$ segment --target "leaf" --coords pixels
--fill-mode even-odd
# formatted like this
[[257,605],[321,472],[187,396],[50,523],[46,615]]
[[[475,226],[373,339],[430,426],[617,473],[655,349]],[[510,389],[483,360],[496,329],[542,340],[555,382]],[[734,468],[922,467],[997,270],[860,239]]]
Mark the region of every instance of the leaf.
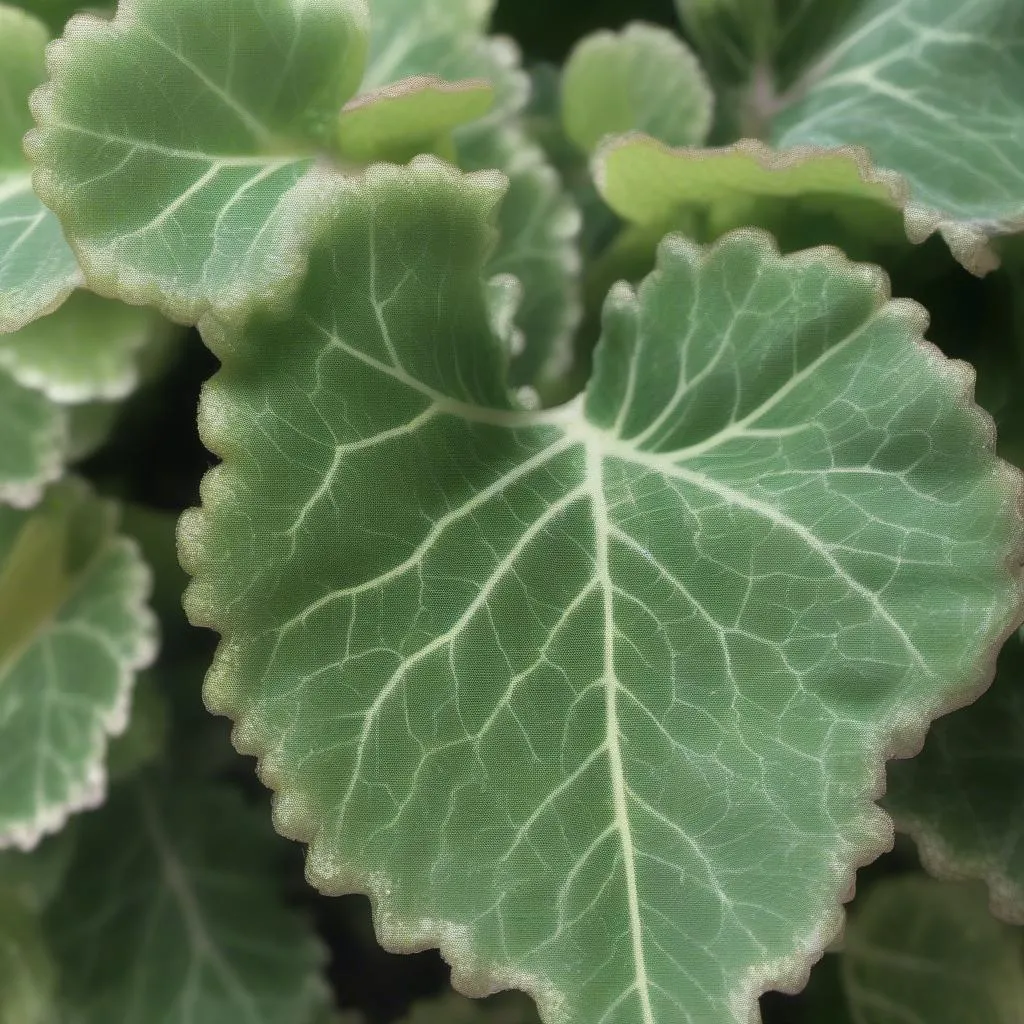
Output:
[[[319,973],[325,957],[307,922],[283,903],[274,877],[276,845],[262,812],[246,807],[231,790],[183,784],[179,779],[156,784],[152,779],[119,787],[101,810],[81,820],[79,848],[62,895],[46,914],[45,923],[61,976],[60,1002],[75,1024],[106,1024],[143,1015],[151,1024],[225,1024],[228,1020],[253,1024],[310,1024],[328,998]],[[103,921],[103,943],[95,942],[95,921]]]
[[581,221],[577,207],[563,189],[558,174],[545,158],[543,152],[517,123],[512,123],[463,139],[458,146],[459,162],[468,171],[500,168],[508,177],[509,187],[498,213],[499,241],[486,268],[487,275],[512,274],[524,287],[514,319],[522,334],[521,346],[514,354],[509,376],[514,385],[537,384],[542,390],[560,377],[573,361],[572,341],[581,313],[579,281],[581,266],[578,244]]
[[647,136],[633,135],[609,141],[595,156],[595,179],[600,193],[616,214],[657,237],[684,222],[709,240],[750,222],[785,230],[802,212],[804,220],[830,218],[857,226],[860,232],[886,242],[901,237],[900,214],[906,196],[897,177],[873,170],[867,155],[850,150],[821,152],[806,148],[778,152],[752,139],[717,149],[673,149]]
[[643,131],[671,145],[691,145],[703,142],[710,127],[714,98],[700,65],[688,47],[668,30],[634,21],[619,33],[604,31],[587,36],[574,48],[567,61],[562,80],[562,113],[568,136],[584,151],[592,151],[604,137],[635,130]]
[[1003,650],[995,683],[976,703],[935,723],[922,752],[912,759],[891,764],[885,804],[900,829],[913,835],[926,867],[941,878],[983,878],[990,887],[993,911],[1012,923],[1024,924],[1024,839],[1019,826],[1024,817],[1024,779],[1019,764],[1024,744],[1024,654],[1020,640],[1012,637]]
[[946,884],[910,875],[878,882],[848,928],[842,962],[844,985],[855,1022],[866,1024],[1018,1024],[1024,1001],[1024,965],[1020,933],[989,917],[980,886]]
[[987,244],[991,236],[1024,230],[1024,106],[1018,101],[1024,86],[1024,6],[1013,0],[867,0],[849,20],[789,106],[776,117],[771,138],[780,149],[798,145],[837,147],[852,144],[868,148],[876,166],[899,173],[906,180],[911,198],[904,213],[910,240],[919,242],[938,230],[965,267],[981,274],[997,264]]
[[800,994],[795,1024],[860,1024],[852,1019],[842,984],[840,967],[842,958],[841,954],[826,954],[812,969],[807,987]]
[[45,486],[59,475],[62,468],[67,442],[67,426],[61,410],[43,395],[20,385],[4,370],[0,368],[0,510],[5,504],[27,509],[39,500]]
[[[338,111],[353,94],[362,75],[368,27],[364,0],[338,0],[312,4],[297,0],[259,0],[254,18],[253,0],[180,0],[169,7],[163,0],[122,0],[113,22],[79,17],[47,52],[50,80],[32,99],[38,127],[25,142],[37,167],[34,180],[39,194],[59,214],[93,290],[134,303],[153,303],[172,319],[192,322],[209,306],[234,316],[256,297],[283,288],[297,270],[296,240],[305,211],[317,201],[301,184],[320,149],[334,146]],[[110,201],[116,195],[131,196],[131,203]]]
[[204,688],[208,707],[234,718],[237,748],[260,757],[260,775],[275,791],[277,828],[309,844],[306,876],[324,892],[369,891],[381,940],[391,950],[440,945],[461,991],[480,995],[508,985],[532,994],[548,1023],[749,1022],[764,988],[796,988],[837,929],[854,870],[890,844],[889,819],[875,806],[886,756],[919,742],[928,720],[977,691],[1019,613],[1019,476],[993,456],[991,423],[970,402],[971,373],[921,341],[921,308],[887,298],[884,276],[826,249],[782,258],[763,234],[743,231],[704,251],[673,235],[638,294],[621,285],[609,296],[595,374],[582,401],[549,410],[518,409],[506,392],[504,345],[491,333],[482,276],[502,181],[492,172],[466,176],[424,157],[403,168],[383,165],[321,182],[322,220],[293,312],[262,312],[239,331],[207,322],[203,335],[223,363],[200,403],[204,442],[225,461],[203,480],[203,508],[186,513],[179,530],[181,561],[194,578],[185,601],[193,623],[215,627],[224,638]]
[[53,1010],[54,972],[35,914],[16,901],[0,893],[0,990],[3,994],[0,1004],[0,1024],[51,1024]]
[[0,901],[4,898],[3,894],[12,897],[27,909],[38,911],[50,903],[62,885],[74,852],[76,828],[70,823],[59,832],[46,838],[31,852],[8,850],[0,851]]
[[483,116],[493,104],[493,90],[489,83],[481,81],[450,83],[427,76],[416,76],[384,87],[374,92],[362,94],[347,104],[340,115],[339,130],[341,152],[351,159],[363,162],[388,159],[401,163],[420,152],[429,151],[439,140],[447,139],[455,127]]
[[22,137],[33,124],[28,105],[29,93],[45,79],[44,48],[49,37],[44,25],[28,14],[0,2],[0,332],[15,330],[37,317],[56,308],[81,281],[80,270],[55,218],[42,204],[32,190],[30,168],[21,150]]
[[68,480],[52,487],[39,507],[28,513],[0,507],[0,836],[0,845],[31,849],[44,834],[58,830],[72,813],[96,805],[105,793],[104,767],[108,738],[124,730],[135,673],[152,659],[156,646],[155,623],[146,605],[150,577],[132,542],[117,535],[115,506],[94,497],[83,483]]
[[126,730],[112,740],[108,748],[107,767],[110,782],[115,783],[130,777],[160,757],[165,751],[169,726],[169,710],[156,681],[152,675],[142,675],[134,689],[131,712]]

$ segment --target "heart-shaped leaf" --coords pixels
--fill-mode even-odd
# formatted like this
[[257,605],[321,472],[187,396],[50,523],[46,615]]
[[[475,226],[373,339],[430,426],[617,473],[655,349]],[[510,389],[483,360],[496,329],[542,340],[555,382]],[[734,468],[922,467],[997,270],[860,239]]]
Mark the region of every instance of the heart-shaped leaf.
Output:
[[135,674],[155,655],[155,623],[146,603],[150,576],[132,541],[115,534],[116,510],[110,503],[99,500],[80,482],[65,481],[51,488],[41,505],[29,513],[0,507],[0,830],[0,846],[33,847],[43,835],[61,827],[71,813],[96,804],[104,796],[106,751],[109,737],[125,729]]
[[260,774],[275,790],[278,828],[309,843],[307,877],[326,892],[369,891],[382,941],[396,950],[439,944],[461,989],[479,994],[505,983],[531,992],[549,1023],[749,1022],[764,988],[797,986],[838,928],[855,869],[890,843],[890,821],[875,804],[886,756],[914,746],[935,714],[970,697],[991,673],[994,652],[1019,618],[1019,474],[993,456],[991,422],[970,402],[971,372],[922,341],[922,309],[887,297],[884,275],[826,248],[783,258],[763,233],[739,232],[706,251],[672,235],[639,292],[620,285],[609,295],[595,373],[582,399],[549,411],[520,410],[507,394],[504,345],[492,333],[482,277],[501,180],[424,159],[321,181],[321,222],[294,310],[259,313],[240,331],[208,321],[204,334],[224,365],[203,393],[201,433],[224,462],[203,481],[204,508],[187,514],[179,529],[191,617],[224,635],[206,686],[207,705],[236,719],[235,744],[261,758]]
[[28,103],[30,93],[45,79],[44,49],[49,37],[46,26],[27,13],[0,3],[0,332],[13,331],[58,306],[82,280],[74,255],[65,241],[58,221],[33,193],[30,167],[22,151],[22,138],[33,125]]

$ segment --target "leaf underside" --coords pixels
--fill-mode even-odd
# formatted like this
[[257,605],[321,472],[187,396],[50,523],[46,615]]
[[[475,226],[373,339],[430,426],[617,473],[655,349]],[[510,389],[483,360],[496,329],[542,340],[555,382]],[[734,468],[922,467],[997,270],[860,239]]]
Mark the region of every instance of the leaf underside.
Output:
[[887,300],[883,275],[824,249],[783,258],[762,233],[738,232],[707,251],[670,236],[638,294],[621,285],[608,298],[594,376],[582,399],[551,411],[520,410],[507,395],[505,347],[491,332],[481,280],[501,181],[424,160],[321,181],[321,219],[294,311],[258,314],[242,330],[207,322],[204,335],[224,365],[203,394],[200,429],[223,463],[203,480],[203,509],[186,514],[179,530],[191,618],[224,635],[205,689],[209,707],[235,718],[238,749],[259,755],[261,776],[275,791],[278,828],[311,844],[306,873],[325,892],[369,891],[383,943],[399,950],[439,943],[462,990],[479,994],[500,983],[529,990],[549,1023],[748,1022],[765,987],[796,988],[837,928],[855,868],[889,845],[889,821],[875,805],[886,755],[915,748],[930,718],[978,692],[1019,607],[1017,476],[992,454],[991,424],[970,402],[971,374],[920,339],[925,314],[911,303]]

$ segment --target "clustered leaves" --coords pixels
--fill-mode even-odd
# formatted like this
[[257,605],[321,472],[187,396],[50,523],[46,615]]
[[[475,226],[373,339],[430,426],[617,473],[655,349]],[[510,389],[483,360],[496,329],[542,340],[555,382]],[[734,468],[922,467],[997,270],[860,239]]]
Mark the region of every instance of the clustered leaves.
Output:
[[[256,757],[278,833],[306,844],[305,879],[324,895],[369,894],[379,941],[394,952],[439,947],[465,996],[522,990],[476,1004],[455,993],[408,1007],[407,1023],[750,1024],[766,991],[808,986],[796,1010],[808,1021],[1019,1024],[1024,998],[1024,793],[1020,639],[1024,542],[1017,391],[1024,337],[1024,16],[1015,0],[677,0],[681,32],[636,21],[582,38],[561,68],[525,64],[512,38],[491,34],[491,0],[122,0],[112,12],[72,15],[71,3],[4,3],[0,17],[0,849],[0,1022],[339,1024],[332,978],[348,968],[316,933],[290,856],[198,701],[232,721],[235,750]],[[198,433],[215,460],[176,534],[190,621],[220,634],[212,664],[182,618],[170,514],[140,505],[134,477],[88,455],[136,430],[152,438],[183,344],[174,324],[194,326],[221,366],[203,388]],[[893,823],[915,841],[864,885],[840,938],[857,871],[893,846]]]

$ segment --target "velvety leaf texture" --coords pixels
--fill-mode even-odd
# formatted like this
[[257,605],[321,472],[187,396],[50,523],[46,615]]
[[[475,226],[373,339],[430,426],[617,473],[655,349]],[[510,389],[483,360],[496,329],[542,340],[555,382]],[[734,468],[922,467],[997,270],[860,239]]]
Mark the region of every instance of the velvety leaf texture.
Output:
[[116,509],[95,497],[81,482],[67,480],[49,489],[41,505],[28,513],[0,507],[0,846],[33,847],[43,835],[61,827],[72,812],[98,804],[105,794],[105,759],[109,737],[124,730],[136,671],[147,664],[155,653],[155,622],[146,604],[150,578],[133,542],[116,534]]
[[30,166],[21,149],[22,138],[33,124],[28,105],[29,93],[45,79],[44,48],[49,37],[46,27],[31,15],[0,2],[0,332],[15,330],[57,306],[82,279],[72,251],[65,241],[58,220],[33,193]]
[[369,891],[383,943],[404,950],[439,943],[460,989],[481,994],[502,983],[530,991],[548,1024],[749,1024],[764,988],[797,986],[838,927],[855,868],[889,845],[891,825],[874,800],[888,754],[913,749],[936,713],[969,700],[990,677],[997,647],[1016,623],[1022,538],[1018,474],[993,456],[991,423],[971,402],[971,372],[922,341],[923,310],[888,298],[884,276],[827,248],[782,258],[765,234],[739,231],[706,250],[671,235],[637,293],[621,284],[609,295],[593,378],[581,399],[548,411],[521,410],[507,394],[505,345],[493,335],[481,280],[503,184],[496,174],[465,176],[430,158],[403,168],[376,166],[359,177],[323,177],[317,234],[293,309],[261,312],[240,329],[207,321],[204,335],[224,364],[202,397],[201,433],[224,462],[203,480],[203,509],[186,514],[179,531],[183,563],[195,577],[186,600],[192,618],[224,635],[205,689],[209,706],[236,719],[235,744],[259,757],[281,831],[310,843],[306,873],[325,892]]
[[1008,921],[1024,925],[1024,773],[1020,770],[1024,747],[1024,659],[1019,638],[1009,640],[1001,655],[997,677],[990,690],[974,705],[935,724],[922,751],[916,758],[891,765],[885,804],[900,828],[914,835],[927,867],[942,877],[981,877],[989,883],[993,910]]
[[[66,1020],[82,1024],[139,1021],[158,1024],[311,1024],[328,999],[320,975],[324,954],[307,923],[275,892],[275,840],[262,810],[248,809],[234,792],[177,780],[162,782],[149,778],[117,788],[104,808],[81,821],[78,849],[63,891],[44,919],[60,975],[59,1001]],[[103,921],[103,941],[96,941],[95,921]]]

